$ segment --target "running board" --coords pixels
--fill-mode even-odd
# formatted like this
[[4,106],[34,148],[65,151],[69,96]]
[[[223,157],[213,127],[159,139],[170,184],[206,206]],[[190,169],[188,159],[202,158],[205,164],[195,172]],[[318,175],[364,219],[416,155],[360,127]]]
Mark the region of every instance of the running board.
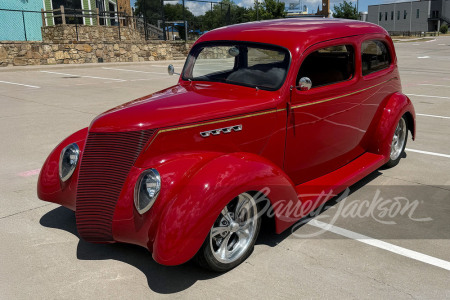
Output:
[[[333,194],[338,194],[350,186],[354,184],[379,168],[385,163],[385,156],[366,152],[354,160],[340,168],[323,176],[301,184],[296,187],[297,194],[300,196],[303,194],[313,192],[317,192],[321,193],[324,189],[335,192]],[[317,191],[319,187],[321,191]]]
[[[336,170],[323,176],[296,186],[296,191],[302,206],[301,217],[304,217],[327,201],[336,196],[347,188],[359,181],[382,166],[386,163],[386,159],[383,155],[379,155],[371,153],[366,153],[337,170]],[[296,218],[292,218],[281,226],[276,228],[278,233],[282,232],[297,221],[299,216],[297,214]]]

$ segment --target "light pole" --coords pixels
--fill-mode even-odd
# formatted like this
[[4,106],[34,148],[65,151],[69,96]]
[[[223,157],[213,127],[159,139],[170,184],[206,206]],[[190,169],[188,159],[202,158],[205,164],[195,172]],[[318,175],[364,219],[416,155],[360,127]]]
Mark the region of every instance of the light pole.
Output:
[[412,0],[410,3],[410,17],[409,15],[410,21],[410,26],[409,31],[411,36],[412,28]]

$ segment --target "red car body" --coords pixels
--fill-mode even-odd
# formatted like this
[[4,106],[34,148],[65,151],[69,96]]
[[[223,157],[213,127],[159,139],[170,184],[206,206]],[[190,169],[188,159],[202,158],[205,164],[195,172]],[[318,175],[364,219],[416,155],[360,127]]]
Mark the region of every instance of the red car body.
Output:
[[[46,160],[39,176],[38,195],[40,199],[60,204],[76,211],[77,226],[80,236],[91,242],[122,242],[140,245],[152,252],[154,260],[165,265],[181,264],[192,258],[199,249],[222,208],[239,193],[270,188],[268,197],[274,208],[279,201],[289,201],[293,205],[310,203],[303,212],[303,216],[328,199],[316,195],[330,192],[337,194],[388,162],[392,138],[396,125],[403,115],[407,118],[408,128],[415,136],[415,115],[413,106],[402,90],[393,43],[385,30],[375,24],[353,21],[314,19],[298,20],[288,19],[250,23],[226,27],[214,30],[200,37],[194,46],[214,41],[240,41],[278,45],[289,51],[290,63],[284,83],[278,90],[267,90],[218,82],[198,82],[180,79],[177,85],[119,106],[96,117],[89,126],[73,134],[56,147]],[[322,48],[344,43],[354,48],[354,75],[348,80],[303,91],[296,88],[299,69],[308,54]],[[161,175],[161,192],[149,211],[140,215],[134,204],[134,190],[140,174],[148,168],[156,168]],[[367,40],[380,40],[387,45],[391,61],[388,67],[368,75],[362,76],[361,43]],[[57,174],[61,150],[70,143],[77,143],[80,150],[80,161],[69,181],[62,182]],[[301,218],[286,210],[275,214],[276,233],[281,233]],[[199,133],[239,125],[243,130],[204,137]]]

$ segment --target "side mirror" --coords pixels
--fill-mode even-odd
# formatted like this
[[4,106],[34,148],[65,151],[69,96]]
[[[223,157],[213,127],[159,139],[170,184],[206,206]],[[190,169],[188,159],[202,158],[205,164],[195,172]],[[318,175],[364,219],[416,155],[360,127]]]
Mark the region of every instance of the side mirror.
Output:
[[168,67],[168,74],[170,75],[174,75],[174,74],[178,75],[182,75],[180,73],[176,73],[174,70],[174,67],[171,63]]
[[174,66],[171,64],[169,64],[168,67],[168,74],[170,75],[174,75],[175,71],[174,73]]
[[302,91],[308,91],[312,86],[312,81],[307,77],[303,77],[299,80],[297,88],[298,87]]

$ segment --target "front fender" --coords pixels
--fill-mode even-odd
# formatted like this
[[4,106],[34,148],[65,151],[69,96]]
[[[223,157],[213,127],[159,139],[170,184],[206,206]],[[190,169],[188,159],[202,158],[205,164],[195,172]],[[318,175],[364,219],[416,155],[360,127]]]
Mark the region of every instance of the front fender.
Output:
[[389,97],[381,113],[381,115],[369,148],[369,152],[383,155],[388,160],[389,160],[392,137],[394,133],[397,124],[402,116],[406,114],[408,124],[408,128],[411,132],[414,141],[416,133],[415,110],[413,104],[407,96],[398,92]]
[[[153,245],[153,256],[156,262],[166,265],[175,265],[183,263],[192,258],[200,248],[214,222],[225,205],[240,193],[248,191],[259,191],[266,187],[270,189],[269,197],[272,202],[278,199],[294,199],[298,201],[297,194],[291,181],[282,170],[271,162],[257,155],[248,153],[234,153],[221,156],[205,164],[173,198],[164,208]],[[294,220],[275,219],[277,231],[281,231],[291,224]]]
[[37,192],[38,198],[45,201],[52,202],[62,205],[74,211],[76,208],[76,192],[80,162],[79,160],[78,165],[72,176],[65,182],[61,182],[59,175],[59,164],[60,154],[63,148],[72,143],[77,143],[80,150],[80,157],[85,145],[88,129],[87,127],[74,133],[61,142],[50,154],[44,163],[39,175],[37,186]]

